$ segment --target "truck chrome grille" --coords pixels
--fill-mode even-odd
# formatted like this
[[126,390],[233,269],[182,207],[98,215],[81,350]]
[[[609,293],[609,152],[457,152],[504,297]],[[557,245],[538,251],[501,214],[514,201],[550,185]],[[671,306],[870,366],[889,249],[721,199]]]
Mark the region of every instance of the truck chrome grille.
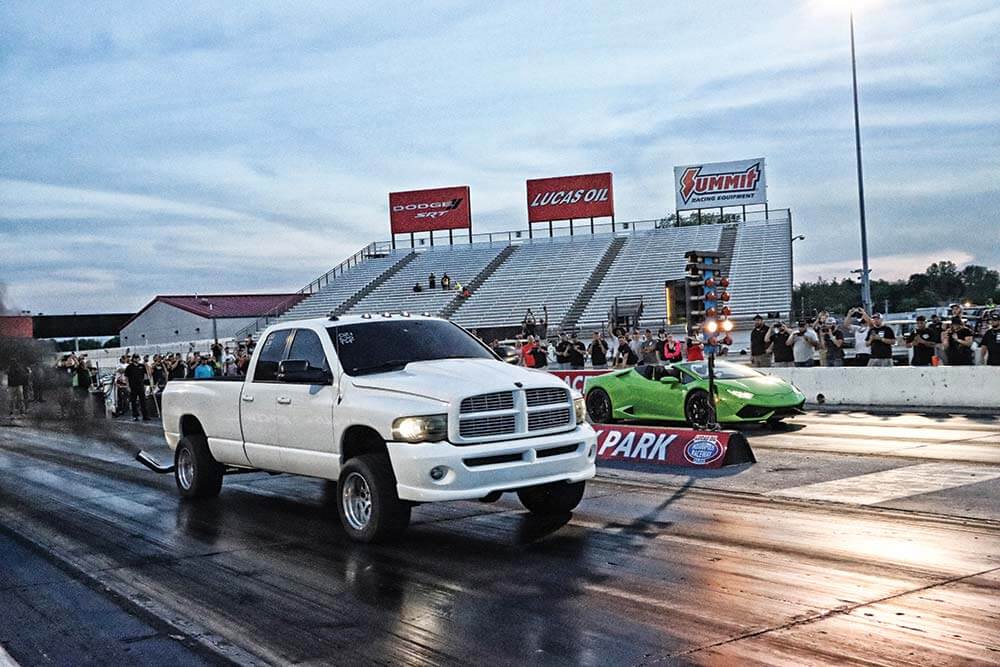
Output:
[[506,392],[499,392],[477,395],[464,399],[461,403],[460,409],[461,413],[466,413],[496,411],[513,409],[514,403],[513,392],[508,391]]
[[453,431],[453,444],[461,446],[478,444],[492,440],[534,436],[571,429],[575,425],[571,394],[567,387],[536,387],[480,394],[464,398],[460,403],[457,418],[457,433]]
[[558,404],[567,402],[567,390],[562,388],[534,388],[525,390],[527,405],[529,408],[543,405]]
[[560,408],[553,410],[548,410],[529,413],[528,418],[528,427],[529,431],[543,430],[571,424],[571,411],[567,408]]
[[512,434],[516,432],[516,414],[494,416],[465,419],[461,420],[459,435],[463,438],[479,438]]

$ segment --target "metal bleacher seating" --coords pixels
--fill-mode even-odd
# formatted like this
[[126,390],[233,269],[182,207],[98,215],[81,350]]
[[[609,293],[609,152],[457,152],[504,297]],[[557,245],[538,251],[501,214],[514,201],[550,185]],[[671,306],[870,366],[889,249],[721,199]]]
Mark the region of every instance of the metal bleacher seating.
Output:
[[732,296],[730,306],[736,318],[752,317],[755,313],[777,312],[786,313],[790,311],[792,290],[791,279],[791,224],[789,218],[767,221],[742,223],[738,229],[731,270]]
[[394,250],[381,257],[369,258],[332,279],[328,284],[281,315],[278,321],[296,320],[327,315],[368,285],[407,254],[410,250]]
[[[388,310],[395,312],[404,310],[416,313],[427,312],[436,316],[457,294],[454,288],[457,281],[466,286],[506,247],[506,243],[479,243],[432,247],[419,253],[415,259],[347,311],[351,313],[375,313]],[[446,272],[450,276],[452,289],[448,291],[441,289],[440,280]],[[428,275],[433,272],[438,280],[436,289],[428,289]],[[418,282],[424,291],[414,293],[413,288]]]
[[529,307],[541,319],[544,305],[548,310],[549,326],[557,325],[565,315],[614,238],[610,235],[587,235],[568,237],[538,238],[523,241],[507,260],[455,313],[452,319],[463,326],[474,327],[498,326],[519,323]]
[[[550,331],[561,325],[594,331],[604,325],[616,297],[643,297],[643,324],[649,326],[666,321],[664,282],[684,278],[687,250],[717,250],[723,252],[732,284],[732,307],[734,316],[743,320],[758,312],[789,312],[791,303],[791,223],[786,211],[770,211],[770,220],[694,226],[638,229],[622,227],[617,232],[524,239],[499,232],[500,240],[412,249],[389,250],[384,243],[372,243],[359,262],[315,281],[324,285],[281,316],[281,321],[326,315],[331,312],[374,313],[385,311],[442,314],[469,328],[518,326],[529,306],[539,319],[547,306]],[[448,272],[453,285],[481,280],[467,300],[460,300],[456,290],[442,291],[439,281]],[[438,286],[429,290],[427,280],[431,271],[437,276]],[[257,331],[276,319],[268,316],[254,324]],[[412,290],[417,282],[423,287],[419,293]]]
[[704,225],[698,226],[658,229],[635,232],[629,238],[590,301],[579,321],[581,327],[594,327],[606,322],[615,297],[631,297],[642,296],[644,305],[643,320],[663,321],[666,316],[666,310],[664,286],[665,281],[681,279],[685,273],[685,253],[690,250],[716,250],[720,242],[722,225]]

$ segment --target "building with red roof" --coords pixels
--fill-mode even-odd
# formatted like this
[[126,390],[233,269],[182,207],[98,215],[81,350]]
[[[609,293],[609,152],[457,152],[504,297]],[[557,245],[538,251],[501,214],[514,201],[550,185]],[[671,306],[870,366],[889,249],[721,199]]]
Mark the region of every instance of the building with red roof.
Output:
[[137,346],[149,344],[164,344],[213,338],[223,339],[232,337],[240,330],[265,315],[286,310],[304,298],[305,294],[297,293],[278,294],[186,295],[158,295],[122,326],[120,333],[122,346]]

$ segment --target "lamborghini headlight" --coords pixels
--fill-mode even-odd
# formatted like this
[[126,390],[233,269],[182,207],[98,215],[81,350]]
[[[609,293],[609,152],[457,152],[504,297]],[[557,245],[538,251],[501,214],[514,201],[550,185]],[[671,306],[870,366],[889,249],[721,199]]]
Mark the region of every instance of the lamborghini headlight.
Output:
[[583,397],[574,398],[574,407],[577,424],[581,424],[586,422],[587,416],[585,401]]
[[447,439],[447,415],[442,414],[438,415],[416,416],[398,418],[393,422],[392,433],[395,440],[414,443],[439,441]]
[[754,394],[750,392],[731,388],[727,388],[727,392],[739,399],[744,400],[751,400],[754,398]]

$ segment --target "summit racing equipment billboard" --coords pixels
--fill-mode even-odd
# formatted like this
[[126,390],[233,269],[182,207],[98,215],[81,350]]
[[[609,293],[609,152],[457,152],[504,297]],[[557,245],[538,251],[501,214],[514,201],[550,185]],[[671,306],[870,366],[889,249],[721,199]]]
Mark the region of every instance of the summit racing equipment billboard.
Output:
[[527,202],[529,223],[573,219],[600,217],[609,217],[614,216],[612,177],[611,172],[592,174],[527,180]]
[[674,175],[676,199],[676,210],[683,210],[767,203],[764,158],[757,158],[730,162],[710,163],[674,167]]
[[442,230],[471,228],[470,186],[453,187],[389,193],[390,222],[392,234]]

